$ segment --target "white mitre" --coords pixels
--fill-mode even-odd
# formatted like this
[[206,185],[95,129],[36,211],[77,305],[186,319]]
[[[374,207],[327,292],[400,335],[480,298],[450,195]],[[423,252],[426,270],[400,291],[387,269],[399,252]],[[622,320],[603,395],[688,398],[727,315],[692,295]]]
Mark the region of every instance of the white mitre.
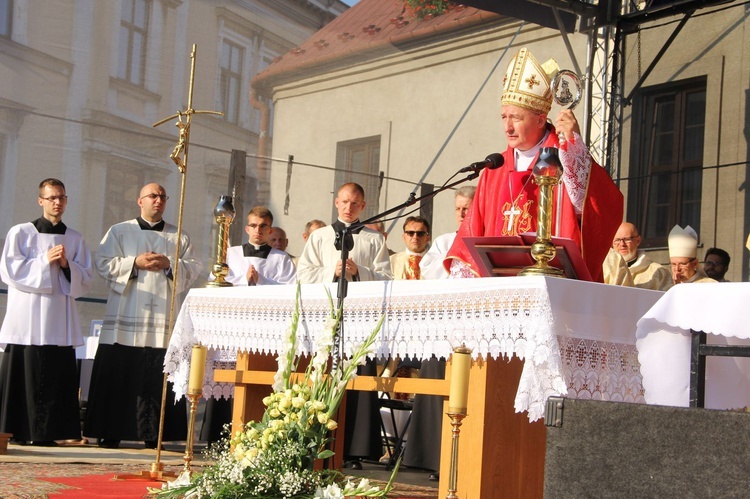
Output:
[[694,229],[688,225],[683,230],[679,225],[675,225],[668,235],[669,257],[679,257],[696,258],[697,254],[698,236]]

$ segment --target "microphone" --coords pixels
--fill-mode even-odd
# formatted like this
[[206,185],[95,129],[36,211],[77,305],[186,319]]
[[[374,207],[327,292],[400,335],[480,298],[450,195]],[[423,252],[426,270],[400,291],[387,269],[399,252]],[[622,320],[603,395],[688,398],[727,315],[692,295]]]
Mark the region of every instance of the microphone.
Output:
[[486,157],[483,161],[473,163],[470,165],[460,169],[458,173],[474,172],[478,172],[485,168],[494,169],[501,167],[504,163],[504,159],[502,155],[498,153],[492,153]]

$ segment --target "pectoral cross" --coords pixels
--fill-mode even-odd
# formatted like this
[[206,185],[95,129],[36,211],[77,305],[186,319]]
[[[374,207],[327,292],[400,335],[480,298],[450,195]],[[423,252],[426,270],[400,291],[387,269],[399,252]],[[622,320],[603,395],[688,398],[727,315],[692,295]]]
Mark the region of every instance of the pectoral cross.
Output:
[[511,205],[510,209],[503,212],[503,215],[509,217],[508,220],[507,232],[511,235],[513,229],[514,221],[516,215],[520,215],[522,212],[515,205]]

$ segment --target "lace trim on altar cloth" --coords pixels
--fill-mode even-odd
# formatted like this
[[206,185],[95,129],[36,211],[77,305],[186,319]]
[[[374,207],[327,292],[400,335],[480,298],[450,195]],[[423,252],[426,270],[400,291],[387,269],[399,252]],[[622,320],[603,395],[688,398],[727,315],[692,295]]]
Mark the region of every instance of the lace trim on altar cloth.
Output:
[[[433,294],[410,293],[387,291],[379,296],[351,296],[347,298],[344,322],[344,352],[349,353],[368,336],[382,313],[386,316],[376,345],[376,356],[380,358],[397,357],[418,359],[449,358],[453,346],[464,344],[471,349],[473,358],[509,358],[515,355],[525,361],[515,401],[516,412],[527,411],[530,422],[543,418],[547,397],[555,395],[618,401],[644,402],[644,394],[635,345],[604,342],[565,335],[566,324],[556,325],[545,286],[467,287],[452,286],[436,289],[432,285]],[[199,342],[209,347],[203,393],[205,397],[231,397],[233,388],[230,384],[214,382],[214,369],[233,369],[238,351],[278,355],[287,337],[293,304],[287,299],[276,298],[215,296],[207,295],[187,298],[177,319],[165,360],[165,368],[178,399],[187,392],[192,345]],[[310,355],[315,335],[321,332],[330,311],[327,297],[317,293],[313,297],[303,296],[298,334],[300,355]],[[473,283],[483,284],[482,279],[472,279]]]
[[568,384],[568,396],[573,398],[642,403],[646,403],[637,348],[633,345],[563,337],[558,337],[562,359],[564,376]]
[[592,165],[592,157],[582,138],[577,133],[574,140],[567,142],[567,148],[559,148],[560,162],[564,165],[562,179],[577,214],[582,212],[586,194],[586,187],[588,183],[588,179]]

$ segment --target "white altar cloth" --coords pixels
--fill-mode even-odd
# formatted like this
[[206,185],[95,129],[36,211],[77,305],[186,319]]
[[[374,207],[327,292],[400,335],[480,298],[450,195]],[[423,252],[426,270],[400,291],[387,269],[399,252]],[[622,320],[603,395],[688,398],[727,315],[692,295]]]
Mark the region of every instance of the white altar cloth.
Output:
[[[634,338],[636,321],[664,294],[659,292],[547,277],[505,277],[457,280],[356,282],[349,285],[344,308],[344,351],[348,353],[367,336],[381,315],[386,315],[377,346],[377,356],[425,359],[433,356],[449,358],[452,346],[464,343],[473,350],[473,358],[519,357],[526,360],[515,401],[516,412],[528,411],[531,422],[543,417],[545,400],[552,395],[620,401],[643,402],[643,391]],[[296,285],[190,290],[178,315],[165,360],[165,369],[178,397],[186,393],[191,346],[199,342],[209,347],[203,396],[229,396],[232,387],[213,382],[213,369],[230,367],[237,351],[279,354],[287,335],[295,297]],[[330,310],[325,290],[326,285],[336,303],[336,284],[301,286],[300,352],[307,355]]]
[[[638,321],[636,335],[646,400],[650,404],[688,407],[689,403],[690,369],[690,330],[708,332],[707,344],[750,344],[750,326],[743,312],[750,302],[750,283],[701,283],[674,286]],[[750,359],[707,357],[706,369],[705,407],[717,409],[739,408],[750,405]]]

